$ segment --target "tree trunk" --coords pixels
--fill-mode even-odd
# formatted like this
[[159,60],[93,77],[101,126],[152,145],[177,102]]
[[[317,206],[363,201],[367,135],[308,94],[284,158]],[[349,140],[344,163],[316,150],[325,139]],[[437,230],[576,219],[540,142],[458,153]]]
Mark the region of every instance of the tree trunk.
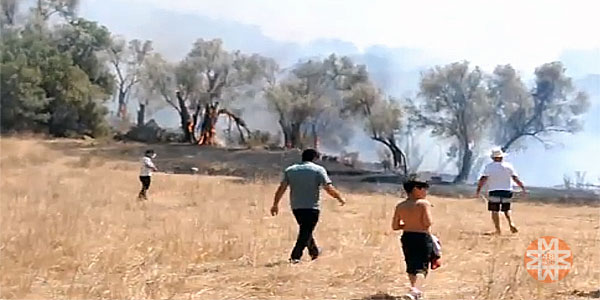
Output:
[[190,131],[190,143],[200,143],[200,141],[198,137],[197,139],[196,132],[197,134],[198,125],[201,119],[200,120],[200,116],[202,113],[202,105],[198,104],[195,111],[191,121],[191,127],[187,129]]
[[300,149],[302,148],[301,133],[301,124],[297,123],[293,123],[291,126],[290,136],[291,148],[296,148]]
[[140,102],[139,107],[137,114],[137,126],[140,127],[144,125],[145,123],[145,113],[146,105],[141,103]]
[[301,128],[302,123],[293,123],[290,125],[285,124],[284,121],[280,120],[279,123],[283,133],[284,137],[284,147],[288,149],[301,149],[303,145],[302,144],[302,135]]
[[407,175],[407,166],[406,157],[402,150],[397,146],[393,138],[384,139],[379,137],[371,137],[372,139],[381,143],[385,145],[389,149],[392,154],[393,164],[394,168],[402,168],[403,175]]
[[454,183],[465,183],[468,178],[472,166],[473,160],[473,153],[469,147],[468,142],[464,141],[463,141],[462,145],[463,149],[463,155],[462,155],[459,173],[456,178],[455,177]]
[[390,141],[390,147],[389,147],[392,152],[394,163],[394,167],[397,168],[401,168],[404,175],[408,175],[407,164],[406,156],[405,155],[401,149],[395,144],[394,140]]
[[238,132],[240,136],[240,140],[241,144],[245,145],[247,143],[246,141],[246,137],[245,139],[244,134],[242,128],[239,123],[236,123],[236,126],[238,130]]
[[318,133],[317,135],[316,125],[314,122],[311,127],[313,140],[313,147],[317,152],[318,150],[319,144]]
[[189,128],[193,125],[192,122],[189,111],[186,105],[184,100],[179,92],[176,93],[180,110],[179,111],[181,126],[182,131],[184,135],[184,141],[189,142],[193,141],[192,140],[192,133]]
[[198,139],[198,144],[203,145],[216,145],[216,126],[218,119],[221,114],[225,115],[235,122],[240,136],[240,144],[245,145],[247,142],[244,132],[244,130],[247,135],[249,139],[251,133],[246,124],[240,117],[234,114],[226,109],[218,109],[218,103],[214,104],[206,104],[204,111],[204,115],[202,120],[201,129],[201,133],[199,141]]
[[120,91],[119,90],[118,99],[118,109],[117,116],[123,120],[127,120],[128,118],[127,107],[126,98],[126,94]]
[[284,147],[287,149],[292,149],[291,132],[292,131],[287,128],[285,128],[283,129],[284,141]]
[[286,126],[284,121],[280,119],[279,122],[280,127],[282,131],[284,139],[284,147],[290,150],[291,146],[290,131],[288,127],[289,126]]
[[216,106],[209,104],[205,104],[204,112],[201,125],[200,136],[198,144],[203,145],[216,145],[215,135],[216,137],[216,130],[215,126],[218,118],[218,112]]

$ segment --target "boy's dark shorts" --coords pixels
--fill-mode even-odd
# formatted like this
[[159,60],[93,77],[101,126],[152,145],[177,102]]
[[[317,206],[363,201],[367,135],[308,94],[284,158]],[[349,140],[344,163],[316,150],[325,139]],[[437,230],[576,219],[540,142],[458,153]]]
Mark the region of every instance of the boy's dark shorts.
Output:
[[429,264],[431,260],[431,255],[433,252],[433,242],[430,235],[431,234],[418,232],[404,232],[401,237],[402,249],[404,254],[406,265],[406,272],[413,275],[420,274],[427,276]]
[[146,190],[149,189],[151,182],[151,176],[140,176],[139,178],[143,188],[144,189]]
[[490,191],[489,193],[488,210],[494,212],[500,212],[498,211],[506,212],[511,210],[511,203],[510,201],[514,194],[510,191]]

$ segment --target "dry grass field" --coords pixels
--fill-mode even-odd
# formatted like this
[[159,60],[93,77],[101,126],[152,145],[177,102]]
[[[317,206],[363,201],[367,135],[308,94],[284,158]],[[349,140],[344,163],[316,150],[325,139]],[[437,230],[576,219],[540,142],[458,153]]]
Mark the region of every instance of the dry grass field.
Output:
[[[408,290],[403,259],[396,234],[390,231],[390,220],[397,197],[371,194],[350,194],[348,206],[340,207],[330,199],[325,199],[321,221],[316,231],[316,239],[325,252],[317,261],[291,265],[286,262],[296,236],[296,225],[284,201],[282,214],[275,218],[268,214],[275,185],[268,182],[245,183],[231,177],[155,174],[150,192],[151,200],[142,204],[134,200],[139,187],[137,163],[91,155],[67,155],[59,150],[61,141],[3,138],[1,142],[0,229],[0,298],[15,299],[370,299],[393,299]],[[493,228],[483,202],[472,199],[429,198],[433,204],[434,230],[444,245],[443,268],[431,272],[424,289],[428,299],[585,299],[597,297],[600,284],[600,215],[597,207],[517,203],[514,217],[522,232],[515,235],[507,233],[499,237],[484,235]],[[524,250],[534,239],[545,235],[555,236],[567,241],[574,253],[574,264],[568,276],[561,282],[550,284],[538,283],[524,269]]]

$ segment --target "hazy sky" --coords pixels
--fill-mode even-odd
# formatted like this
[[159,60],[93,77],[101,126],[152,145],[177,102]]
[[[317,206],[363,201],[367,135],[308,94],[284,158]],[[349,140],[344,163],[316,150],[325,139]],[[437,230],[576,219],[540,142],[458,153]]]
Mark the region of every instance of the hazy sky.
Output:
[[[600,25],[600,2],[587,0],[529,0],[525,1],[437,0],[404,1],[390,0],[355,0],[335,1],[313,0],[294,1],[270,0],[236,0],[214,1],[180,0],[122,0],[129,2],[151,5],[170,10],[258,26],[265,35],[276,40],[306,43],[319,38],[332,38],[352,42],[361,50],[373,45],[422,49],[431,57],[447,60],[468,59],[483,67],[492,67],[498,64],[511,63],[522,69],[530,70],[543,63],[558,59],[562,52],[569,49],[600,49],[600,38],[598,32]],[[600,73],[600,61],[595,66]]]
[[[466,59],[490,72],[495,65],[511,63],[525,79],[531,77],[536,66],[560,59],[567,67],[567,72],[592,95],[592,108],[586,119],[585,131],[573,136],[556,137],[558,144],[548,151],[533,141],[528,151],[512,154],[509,159],[515,163],[525,181],[537,185],[554,185],[562,183],[562,176],[580,170],[588,171],[590,181],[600,182],[600,92],[600,76],[589,76],[600,73],[600,16],[600,1],[567,0],[485,1],[361,1],[351,0],[341,1],[307,0],[300,1],[234,0],[210,1],[186,0],[83,0],[81,14],[105,25],[113,32],[131,38],[152,39],[156,49],[173,60],[183,58],[196,38],[222,38],[226,48],[259,53],[276,58],[281,64],[290,64],[305,56],[326,55],[332,52],[349,55],[368,66],[373,77],[387,92],[396,94],[416,89],[420,70],[426,67]],[[362,157],[375,157],[374,145],[365,147]],[[177,116],[169,110],[165,118],[178,124]],[[247,120],[252,128],[261,128],[268,125]],[[435,168],[438,158],[430,155],[430,168]],[[369,137],[361,136],[356,143],[365,145]],[[429,151],[437,156],[438,149]]]

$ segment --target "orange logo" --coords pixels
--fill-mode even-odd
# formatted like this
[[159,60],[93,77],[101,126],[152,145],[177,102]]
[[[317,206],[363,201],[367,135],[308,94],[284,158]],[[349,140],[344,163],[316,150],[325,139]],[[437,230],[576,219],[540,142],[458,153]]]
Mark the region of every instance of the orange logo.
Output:
[[562,240],[558,238],[550,236],[543,236],[532,242],[527,248],[524,261],[527,272],[536,280],[546,283],[552,283],[563,279],[569,272],[573,263],[573,256],[570,247]]

